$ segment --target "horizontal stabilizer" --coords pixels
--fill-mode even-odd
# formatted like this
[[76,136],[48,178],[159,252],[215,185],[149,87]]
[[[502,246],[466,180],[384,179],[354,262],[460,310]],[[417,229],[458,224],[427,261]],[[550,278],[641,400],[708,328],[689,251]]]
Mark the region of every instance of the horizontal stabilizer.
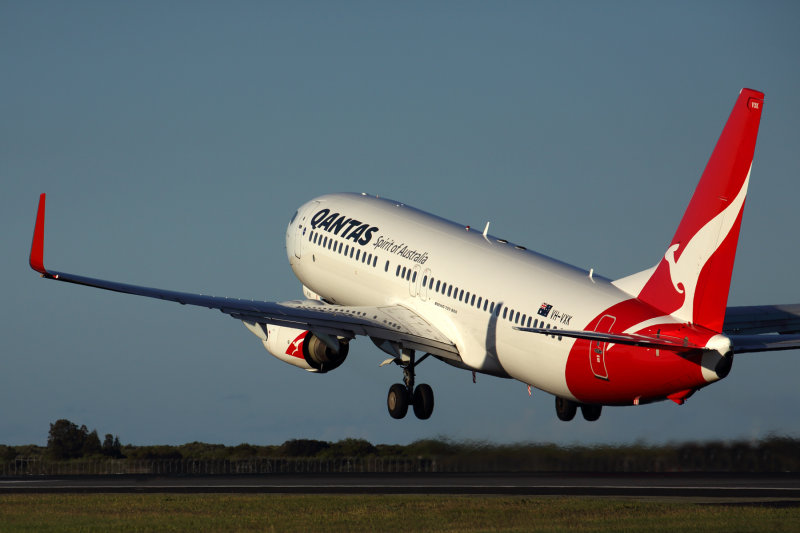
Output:
[[538,328],[514,327],[515,330],[548,335],[554,335],[600,342],[608,342],[618,344],[675,350],[682,350],[711,349],[691,342],[686,338],[681,338],[661,336],[657,337],[648,335],[619,333],[614,333],[591,331]]

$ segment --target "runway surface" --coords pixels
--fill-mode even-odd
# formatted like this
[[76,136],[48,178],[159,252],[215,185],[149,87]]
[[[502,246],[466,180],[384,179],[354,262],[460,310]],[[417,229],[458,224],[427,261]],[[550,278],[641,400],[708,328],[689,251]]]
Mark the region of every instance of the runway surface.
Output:
[[0,494],[7,493],[240,493],[349,494],[448,494],[592,496],[709,498],[737,501],[776,499],[800,502],[800,475],[693,474],[404,474],[282,475],[182,476],[162,477],[131,475],[0,478]]

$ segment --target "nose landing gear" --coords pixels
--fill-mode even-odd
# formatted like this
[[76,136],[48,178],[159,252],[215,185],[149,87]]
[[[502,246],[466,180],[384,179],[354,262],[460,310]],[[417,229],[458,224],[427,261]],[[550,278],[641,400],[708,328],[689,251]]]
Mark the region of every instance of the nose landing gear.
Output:
[[396,383],[389,388],[387,400],[387,405],[390,416],[395,419],[401,419],[406,416],[409,405],[412,405],[415,416],[423,421],[431,417],[434,406],[434,397],[432,388],[426,384],[421,384],[415,387],[415,367],[427,358],[431,354],[426,354],[417,361],[413,350],[404,350],[402,358],[395,359],[394,362],[403,368],[404,378],[404,384]]

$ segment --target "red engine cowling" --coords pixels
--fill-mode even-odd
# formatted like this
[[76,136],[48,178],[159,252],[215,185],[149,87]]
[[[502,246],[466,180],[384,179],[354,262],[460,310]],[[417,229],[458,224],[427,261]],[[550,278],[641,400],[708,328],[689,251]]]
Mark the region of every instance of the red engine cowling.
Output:
[[[307,330],[264,324],[256,324],[244,322],[246,327],[261,339],[266,349],[275,357],[287,363],[309,371],[323,373],[335,369],[343,363],[347,356],[349,349],[349,345],[346,341],[333,337],[326,343],[319,337]],[[328,344],[335,343],[336,349]]]

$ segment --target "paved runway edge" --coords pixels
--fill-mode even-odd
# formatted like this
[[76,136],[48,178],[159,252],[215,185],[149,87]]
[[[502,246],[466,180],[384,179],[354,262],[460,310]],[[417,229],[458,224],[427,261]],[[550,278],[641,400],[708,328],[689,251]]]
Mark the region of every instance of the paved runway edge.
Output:
[[205,493],[366,494],[519,495],[544,496],[684,497],[691,498],[770,499],[800,500],[800,474],[755,475],[644,474],[626,475],[564,474],[431,474],[384,475],[342,474],[338,475],[271,475],[154,477],[137,475],[34,477],[0,478],[0,494],[18,493]]

